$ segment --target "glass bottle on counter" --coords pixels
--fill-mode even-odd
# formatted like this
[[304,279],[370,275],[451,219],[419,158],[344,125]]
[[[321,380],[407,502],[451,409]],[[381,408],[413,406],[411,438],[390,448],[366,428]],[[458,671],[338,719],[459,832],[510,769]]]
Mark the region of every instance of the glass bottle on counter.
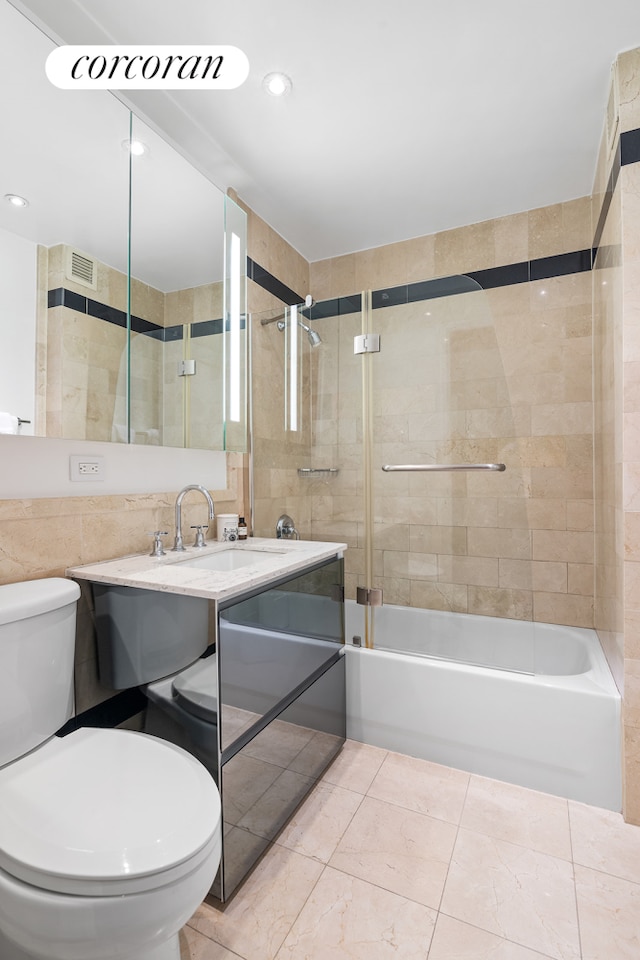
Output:
[[247,540],[248,536],[248,530],[245,518],[241,516],[238,523],[238,540],[243,541]]

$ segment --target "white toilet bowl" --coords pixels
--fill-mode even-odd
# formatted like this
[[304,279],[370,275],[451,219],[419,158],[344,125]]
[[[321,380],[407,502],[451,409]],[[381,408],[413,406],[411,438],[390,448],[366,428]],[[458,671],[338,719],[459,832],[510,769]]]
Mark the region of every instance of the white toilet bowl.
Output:
[[213,780],[200,763],[182,749],[150,736],[122,730],[81,729],[64,738],[55,738],[0,771],[0,937],[1,960],[179,960],[178,933],[210,889],[219,865],[221,848],[220,799]]

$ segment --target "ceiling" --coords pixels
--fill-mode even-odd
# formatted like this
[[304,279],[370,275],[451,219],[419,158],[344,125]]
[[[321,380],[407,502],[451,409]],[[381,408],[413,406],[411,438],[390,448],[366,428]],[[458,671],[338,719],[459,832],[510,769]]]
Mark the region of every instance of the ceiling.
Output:
[[[168,134],[220,188],[234,187],[242,198],[310,261],[326,258],[588,195],[591,190],[608,91],[610,66],[618,52],[640,46],[640,6],[637,0],[539,0],[534,4],[510,0],[394,0],[271,0],[54,0],[10,0],[64,43],[204,43],[237,45],[248,55],[251,70],[246,83],[235,91],[131,92],[128,100]],[[268,97],[260,86],[265,73],[281,69],[293,79],[293,91],[283,99]]]

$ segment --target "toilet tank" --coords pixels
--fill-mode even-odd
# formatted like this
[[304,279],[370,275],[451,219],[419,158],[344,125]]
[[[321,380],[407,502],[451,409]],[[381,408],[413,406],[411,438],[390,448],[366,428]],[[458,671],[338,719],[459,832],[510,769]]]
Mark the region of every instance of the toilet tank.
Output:
[[59,578],[49,578],[0,586],[0,766],[20,757],[49,738],[72,716],[76,611],[80,590],[75,582]]

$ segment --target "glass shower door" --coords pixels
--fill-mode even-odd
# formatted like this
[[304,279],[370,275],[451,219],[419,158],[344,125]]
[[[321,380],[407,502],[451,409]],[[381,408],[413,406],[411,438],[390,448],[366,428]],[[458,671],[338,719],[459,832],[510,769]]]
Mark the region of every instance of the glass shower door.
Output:
[[[527,525],[526,485],[516,454],[522,411],[512,409],[502,353],[508,331],[495,320],[487,292],[467,276],[414,284],[372,293],[365,328],[380,336],[380,350],[361,357],[369,372],[362,377],[370,436],[365,432],[365,469],[370,471],[366,540],[372,574],[367,586],[381,588],[384,606],[370,608],[368,642],[379,648],[399,646],[403,651],[526,672],[534,671],[534,642],[525,647],[513,644],[508,619],[532,620],[531,563],[531,535]],[[450,617],[451,613],[493,618],[476,622],[471,630],[468,618]],[[426,621],[413,615],[430,611]]]

